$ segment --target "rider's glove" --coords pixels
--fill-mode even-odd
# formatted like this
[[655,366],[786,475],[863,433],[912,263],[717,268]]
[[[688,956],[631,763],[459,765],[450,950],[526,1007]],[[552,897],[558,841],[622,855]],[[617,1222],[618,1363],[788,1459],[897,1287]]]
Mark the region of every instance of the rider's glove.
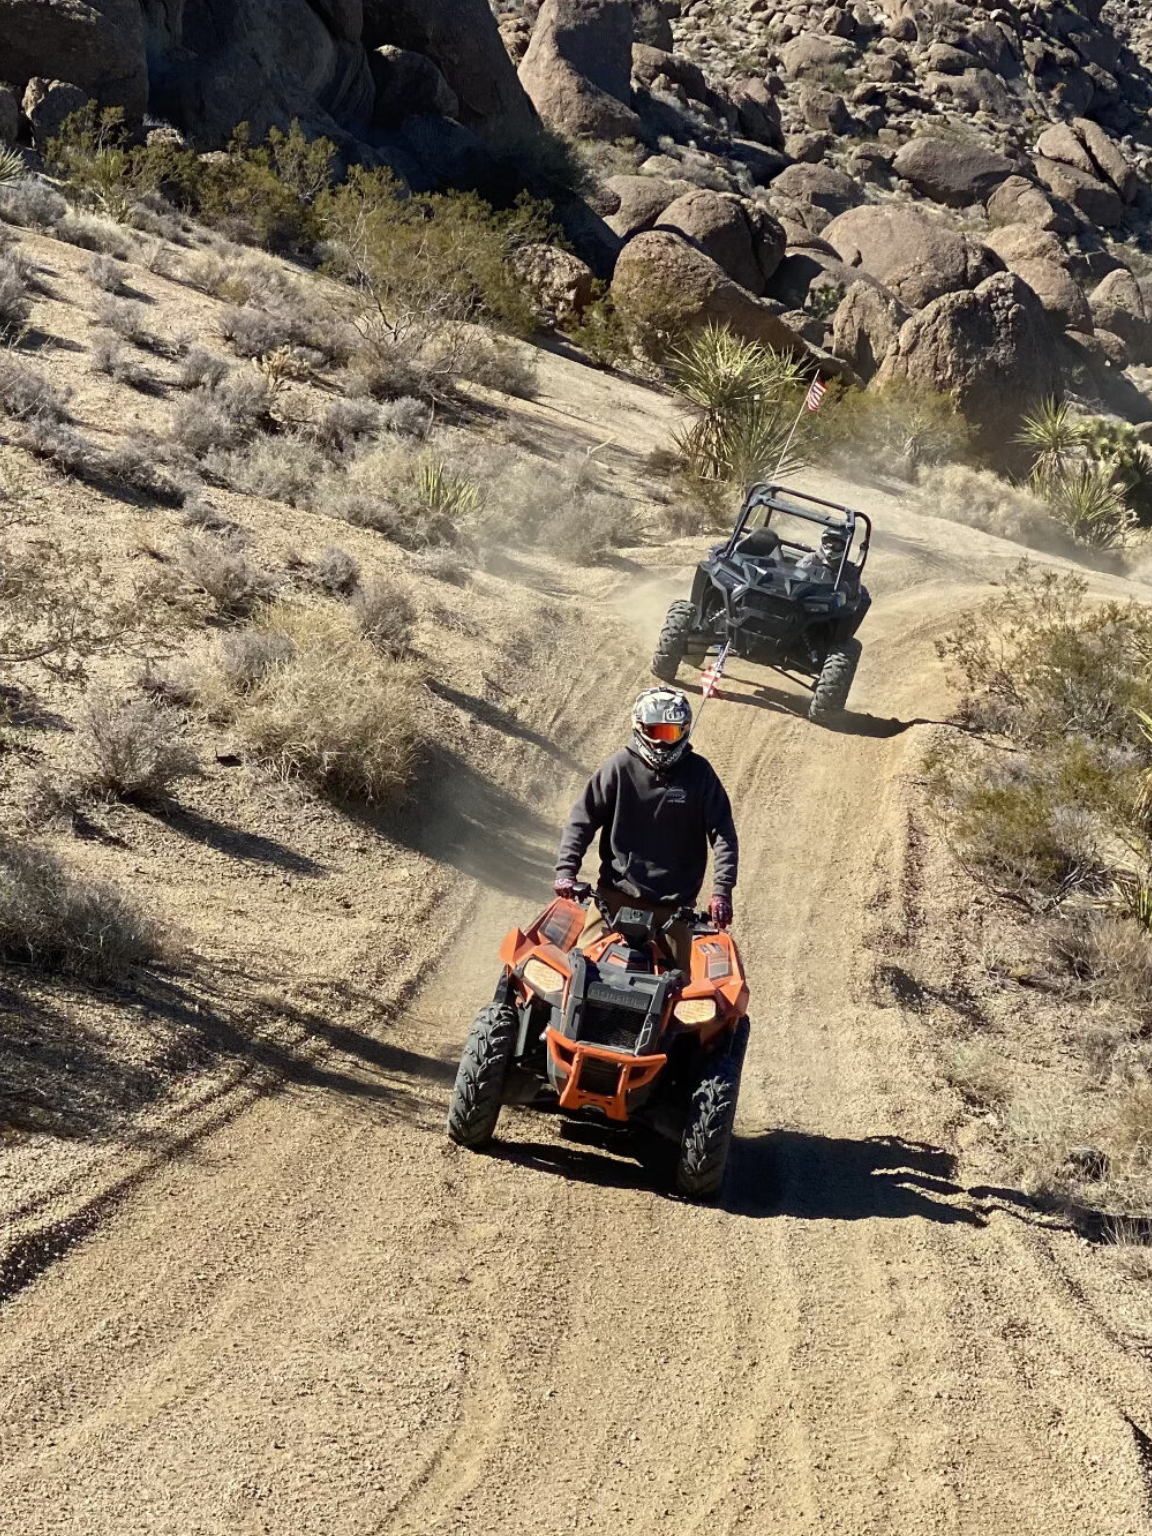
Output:
[[726,929],[731,925],[733,918],[733,909],[731,901],[728,897],[721,895],[713,895],[709,904],[709,915],[712,922],[717,928],[722,930]]
[[575,879],[571,875],[558,875],[554,883],[554,893],[559,898],[573,901],[576,885]]

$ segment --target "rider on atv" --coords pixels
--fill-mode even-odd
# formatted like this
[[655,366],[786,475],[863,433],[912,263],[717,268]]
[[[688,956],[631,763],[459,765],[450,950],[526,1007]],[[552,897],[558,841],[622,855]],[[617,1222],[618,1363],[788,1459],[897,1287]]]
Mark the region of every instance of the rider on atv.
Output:
[[[613,916],[624,906],[653,911],[665,922],[678,910],[695,905],[705,875],[709,844],[715,853],[710,919],[720,929],[732,922],[732,893],[737,879],[738,843],[728,796],[712,765],[694,752],[688,740],[692,719],[688,698],[676,689],[661,687],[644,690],[633,705],[633,738],[592,776],[573,809],[562,837],[554,889],[559,897],[571,899],[584,855],[598,829],[600,833],[598,894]],[[668,934],[675,964],[687,972],[692,937],[686,922],[676,922]],[[578,945],[584,950],[607,931],[605,918],[593,903]]]

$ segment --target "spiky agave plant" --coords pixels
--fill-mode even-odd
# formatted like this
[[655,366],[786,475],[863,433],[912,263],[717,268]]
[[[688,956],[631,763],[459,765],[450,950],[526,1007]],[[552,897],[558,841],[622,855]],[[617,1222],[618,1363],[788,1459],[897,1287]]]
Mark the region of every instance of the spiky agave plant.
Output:
[[1084,440],[1082,424],[1072,418],[1068,404],[1053,397],[1044,397],[1035,411],[1024,418],[1017,442],[1029,450],[1033,456],[1031,479],[1035,487],[1042,488],[1049,482],[1064,475],[1071,467],[1082,449]]
[[[801,387],[801,365],[789,356],[735,336],[728,328],[710,324],[671,356],[671,374],[681,394],[696,409],[695,421],[673,433],[674,446],[691,474],[700,480],[717,479],[743,483],[773,467],[790,433],[789,408],[795,409]],[[803,459],[798,448],[791,468]]]
[[1072,463],[1041,483],[1042,493],[1049,506],[1075,539],[1086,545],[1101,549],[1114,547],[1133,524],[1134,520],[1106,470],[1095,463]]
[[27,168],[23,158],[17,150],[8,146],[0,146],[0,188],[14,186],[28,175]]

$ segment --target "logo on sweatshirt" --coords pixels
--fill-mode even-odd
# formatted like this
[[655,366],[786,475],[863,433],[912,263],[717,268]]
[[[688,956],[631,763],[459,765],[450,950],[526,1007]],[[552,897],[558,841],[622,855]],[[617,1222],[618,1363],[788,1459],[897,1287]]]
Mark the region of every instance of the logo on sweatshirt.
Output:
[[681,805],[686,803],[687,799],[687,795],[684,787],[674,786],[666,789],[664,797],[665,803],[672,805]]

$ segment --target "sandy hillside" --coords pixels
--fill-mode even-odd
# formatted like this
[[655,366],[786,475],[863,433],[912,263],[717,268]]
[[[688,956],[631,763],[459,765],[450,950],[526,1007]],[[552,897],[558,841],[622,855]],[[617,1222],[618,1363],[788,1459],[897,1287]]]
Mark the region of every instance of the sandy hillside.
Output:
[[[934,1064],[933,1034],[974,997],[1011,1015],[968,943],[983,917],[924,824],[916,778],[925,745],[952,704],[932,644],[1018,553],[1007,544],[909,511],[898,496],[811,474],[809,487],[862,500],[878,522],[865,655],[851,715],[834,734],[800,719],[790,687],[741,661],[698,737],[732,790],[744,849],[735,928],[751,974],[753,1025],[731,1181],[715,1209],[672,1202],[594,1133],[565,1135],[547,1118],[508,1111],[491,1157],[455,1150],[442,1134],[446,1096],[470,1014],[490,994],[501,932],[545,900],[557,828],[583,774],[619,740],[663,604],[680,592],[699,543],[637,552],[598,572],[523,558],[481,574],[456,602],[480,630],[447,656],[442,677],[452,753],[411,825],[352,827],[324,808],[212,767],[191,793],[189,812],[236,824],[230,836],[191,836],[124,810],[79,853],[100,869],[132,869],[193,936],[219,1018],[236,1024],[228,988],[255,1007],[276,1053],[255,1051],[257,1024],[233,1057],[262,1091],[196,1097],[182,1142],[168,1110],[143,1114],[115,1145],[122,1184],[110,1187],[107,1148],[64,1160],[52,1196],[21,1201],[0,1329],[0,1530],[25,1533],[379,1533],[534,1536],[574,1532],[1027,1533],[1123,1536],[1150,1528],[1149,1304],[1107,1260],[994,1177]],[[645,497],[644,457],[661,442],[672,408],[662,396],[559,360],[547,363],[541,400],[514,408],[510,427],[599,452],[626,497]],[[39,1188],[51,1138],[31,1135],[5,1161],[17,1189]],[[237,851],[239,834],[276,843],[276,858]],[[327,540],[301,518],[284,537]]]

